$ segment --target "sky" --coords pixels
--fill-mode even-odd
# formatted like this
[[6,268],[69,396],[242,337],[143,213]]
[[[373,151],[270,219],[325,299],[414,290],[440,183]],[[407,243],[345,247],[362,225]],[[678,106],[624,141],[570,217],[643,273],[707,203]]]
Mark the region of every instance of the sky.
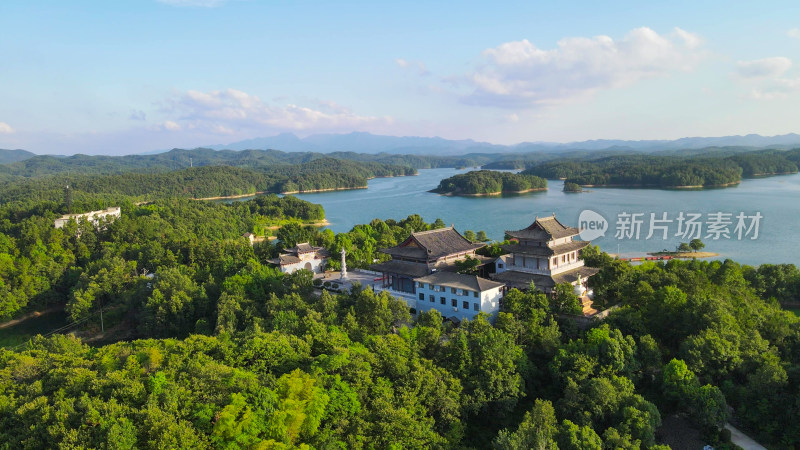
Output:
[[800,132],[800,3],[793,1],[689,1],[653,2],[631,1],[403,1],[177,0],[85,1],[1,0],[0,5],[0,148],[20,148],[44,154],[131,154],[176,147],[191,148],[289,132],[301,135],[359,131],[398,136],[435,136],[509,144],[534,141],[569,142],[596,139],[673,139],[691,136],[718,136],[754,133],[770,135]]

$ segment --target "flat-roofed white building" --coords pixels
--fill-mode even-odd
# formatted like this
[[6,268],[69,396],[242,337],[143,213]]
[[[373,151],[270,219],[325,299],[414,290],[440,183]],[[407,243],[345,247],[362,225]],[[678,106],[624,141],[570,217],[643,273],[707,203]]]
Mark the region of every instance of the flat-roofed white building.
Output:
[[96,226],[99,224],[101,219],[112,220],[121,217],[121,207],[112,207],[104,210],[93,211],[81,214],[67,214],[54,221],[55,228],[62,228],[71,220],[77,221],[84,219]]
[[454,317],[460,320],[471,319],[481,312],[491,315],[498,313],[505,284],[498,282],[472,275],[441,271],[414,279],[416,290],[416,308],[418,312],[434,309],[440,312],[443,317],[448,318]]

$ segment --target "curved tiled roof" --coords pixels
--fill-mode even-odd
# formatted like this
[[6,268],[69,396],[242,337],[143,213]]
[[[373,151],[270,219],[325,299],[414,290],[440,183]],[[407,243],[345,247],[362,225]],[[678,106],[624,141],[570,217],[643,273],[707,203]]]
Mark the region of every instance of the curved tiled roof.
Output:
[[545,257],[567,253],[585,248],[591,243],[587,241],[573,241],[567,243],[551,247],[545,246],[540,247],[521,245],[506,245],[500,246],[504,251],[518,255],[541,257]]
[[506,284],[510,287],[514,287],[522,289],[527,289],[532,281],[539,290],[552,290],[556,284],[567,283],[573,283],[577,280],[579,275],[583,280],[597,273],[600,269],[584,266],[577,268],[550,276],[517,271],[508,271],[497,273],[492,275],[492,279]]
[[382,252],[395,256],[402,257],[409,257],[419,259],[437,259],[449,255],[468,252],[486,246],[482,243],[473,243],[462,236],[452,227],[443,228],[420,232],[414,232],[402,243],[397,246],[387,249],[381,249]]
[[553,216],[542,218],[537,217],[531,225],[522,230],[510,231],[505,231],[509,236],[520,239],[544,240],[557,239],[576,235],[580,233],[579,229],[572,227],[568,227],[560,223],[553,214]]

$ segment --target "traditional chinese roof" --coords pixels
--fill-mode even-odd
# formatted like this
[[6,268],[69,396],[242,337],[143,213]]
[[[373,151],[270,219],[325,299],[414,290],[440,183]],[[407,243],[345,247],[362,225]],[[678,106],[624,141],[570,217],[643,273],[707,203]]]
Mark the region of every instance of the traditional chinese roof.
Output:
[[537,289],[545,291],[549,291],[553,289],[556,284],[576,282],[579,276],[583,279],[591,276],[597,273],[600,269],[583,266],[568,271],[559,273],[551,276],[517,271],[508,271],[497,273],[492,275],[492,279],[496,281],[501,282],[511,287],[522,289],[527,289],[532,281]]
[[429,271],[426,264],[403,261],[391,260],[376,264],[369,265],[370,270],[386,273],[393,273],[411,276],[413,278],[427,275]]
[[330,256],[327,250],[323,247],[314,247],[306,243],[301,243],[292,248],[286,249],[277,258],[269,259],[268,262],[279,265],[287,265],[302,262],[298,255],[309,253],[315,253],[314,258],[319,259],[326,258]]
[[299,243],[294,247],[288,250],[292,251],[291,252],[299,254],[300,253],[309,253],[314,252],[321,249],[323,247],[314,247],[307,243]]
[[452,227],[431,230],[412,233],[407,239],[397,246],[386,249],[381,249],[380,251],[399,258],[408,258],[424,260],[437,259],[445,256],[472,251],[486,245],[482,243],[472,243],[461,235]]
[[464,289],[468,290],[481,292],[500,287],[505,284],[473,275],[462,274],[450,272],[436,272],[414,280],[418,282],[427,283],[460,289]]
[[540,246],[542,247],[523,245],[505,245],[500,247],[505,251],[517,255],[539,257],[547,257],[555,255],[559,255],[582,249],[591,243],[587,241],[572,241],[567,243],[551,247],[547,246]]
[[297,256],[289,254],[280,254],[277,258],[269,259],[268,262],[279,265],[286,265],[293,264],[301,262],[301,261]]
[[572,227],[568,227],[562,224],[556,219],[555,215],[543,218],[537,217],[533,223],[525,229],[514,231],[506,231],[506,233],[513,238],[544,241],[576,235],[580,233],[579,229]]

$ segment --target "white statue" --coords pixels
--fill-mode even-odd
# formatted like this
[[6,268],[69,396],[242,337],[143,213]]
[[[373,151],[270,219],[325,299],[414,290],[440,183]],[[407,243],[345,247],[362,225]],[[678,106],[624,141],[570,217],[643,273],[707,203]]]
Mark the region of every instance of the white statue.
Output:
[[346,259],[345,260],[346,253],[343,247],[341,253],[341,270],[340,279],[343,280],[347,279],[347,276]]

